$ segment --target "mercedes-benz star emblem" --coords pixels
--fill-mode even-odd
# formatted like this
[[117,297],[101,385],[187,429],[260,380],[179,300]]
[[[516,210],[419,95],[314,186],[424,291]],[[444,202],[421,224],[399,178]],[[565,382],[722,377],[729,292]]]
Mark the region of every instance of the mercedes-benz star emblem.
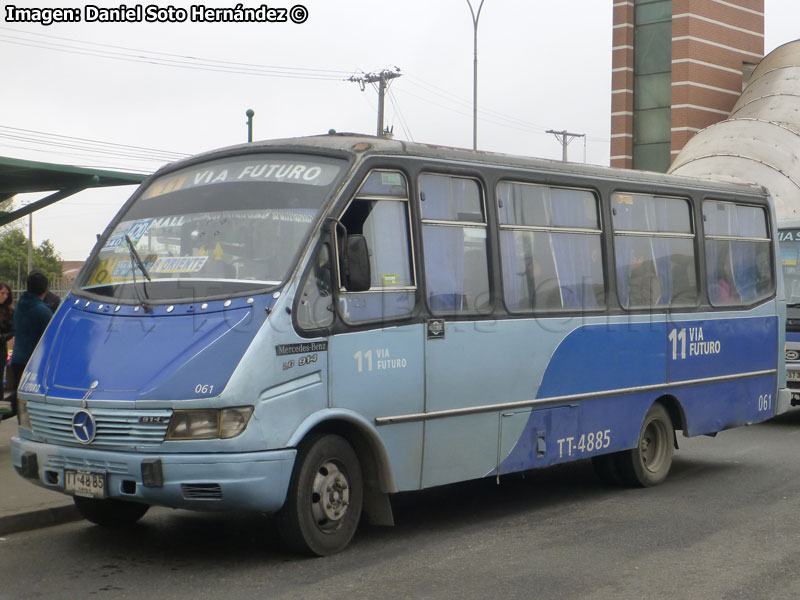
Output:
[[84,444],[90,443],[94,440],[96,433],[96,425],[93,416],[86,410],[80,410],[75,413],[72,419],[72,431],[75,438],[80,442]]

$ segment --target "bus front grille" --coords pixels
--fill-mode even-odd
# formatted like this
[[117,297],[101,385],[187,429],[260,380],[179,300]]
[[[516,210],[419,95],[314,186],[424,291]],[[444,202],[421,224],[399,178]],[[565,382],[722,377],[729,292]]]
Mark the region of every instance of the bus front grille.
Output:
[[[99,409],[86,409],[93,417],[96,427],[95,438],[85,446],[100,447],[156,445],[164,442],[172,410]],[[28,408],[34,433],[44,437],[51,442],[75,445],[80,442],[73,433],[73,417],[81,407],[56,405],[39,402],[28,402]]]

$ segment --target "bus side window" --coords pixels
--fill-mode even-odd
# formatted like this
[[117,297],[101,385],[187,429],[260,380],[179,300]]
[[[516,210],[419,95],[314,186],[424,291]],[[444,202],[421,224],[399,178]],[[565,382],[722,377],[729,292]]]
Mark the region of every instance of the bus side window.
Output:
[[770,257],[770,241],[768,233],[766,212],[760,207],[739,205],[728,202],[706,201],[703,205],[703,215],[706,232],[706,268],[710,303],[720,306],[755,303],[769,296],[775,287]]
[[297,305],[296,314],[298,324],[303,330],[316,329],[330,326],[333,322],[334,315],[331,292],[331,270],[330,251],[327,243],[323,243],[312,260],[311,266],[307,272],[302,287],[301,297]]
[[605,307],[605,291],[603,273],[598,201],[594,193],[588,190],[552,187],[539,184],[515,182],[500,182],[497,188],[504,295],[506,305],[511,312],[521,312],[566,309],[599,309]]
[[621,305],[625,308],[642,308],[696,305],[698,295],[696,278],[694,244],[695,237],[692,222],[690,205],[685,198],[658,196],[648,194],[615,192],[611,197],[618,293]]
[[[340,220],[348,235],[363,235],[368,249],[371,280],[369,289],[365,291],[349,291],[344,288],[340,289],[340,308],[346,321],[353,323],[357,322],[374,321],[404,317],[411,313],[415,305],[416,287],[411,256],[407,187],[405,178],[401,172],[374,169],[366,178]],[[343,264],[340,258],[339,264],[340,270]]]
[[423,238],[428,305],[433,313],[484,312],[490,308],[487,251],[487,230],[481,190],[477,181],[467,178],[428,174],[422,174],[419,180],[421,209],[423,220]]

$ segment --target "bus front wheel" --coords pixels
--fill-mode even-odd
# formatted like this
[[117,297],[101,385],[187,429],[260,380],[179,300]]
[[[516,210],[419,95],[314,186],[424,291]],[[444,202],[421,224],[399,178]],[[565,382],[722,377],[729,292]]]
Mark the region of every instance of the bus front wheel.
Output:
[[333,554],[345,548],[354,535],[360,518],[363,496],[362,474],[358,458],[349,443],[339,435],[323,434],[308,439],[299,448],[285,504],[277,515],[278,530],[285,543],[293,549],[301,553],[322,556]]
[[72,499],[80,515],[85,519],[97,525],[108,527],[120,527],[135,524],[148,510],[150,505],[111,499],[95,499],[76,496]]
[[625,484],[641,487],[647,487],[659,484],[666,478],[671,466],[674,449],[674,431],[671,419],[665,407],[660,403],[654,403],[646,414],[639,436],[637,446],[629,451],[622,452],[617,455],[617,469],[622,480]]

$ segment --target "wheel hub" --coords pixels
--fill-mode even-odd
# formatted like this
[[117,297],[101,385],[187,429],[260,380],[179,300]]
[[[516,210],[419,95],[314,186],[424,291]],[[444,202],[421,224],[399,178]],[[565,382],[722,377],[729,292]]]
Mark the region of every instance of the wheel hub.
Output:
[[664,444],[666,443],[666,433],[659,423],[653,422],[647,426],[640,444],[640,453],[645,467],[649,470],[655,472],[660,468],[660,463],[663,459],[665,454]]
[[350,501],[350,486],[346,476],[335,463],[328,461],[320,466],[314,479],[312,493],[312,513],[317,524],[323,531],[329,531],[337,529],[348,512]]

